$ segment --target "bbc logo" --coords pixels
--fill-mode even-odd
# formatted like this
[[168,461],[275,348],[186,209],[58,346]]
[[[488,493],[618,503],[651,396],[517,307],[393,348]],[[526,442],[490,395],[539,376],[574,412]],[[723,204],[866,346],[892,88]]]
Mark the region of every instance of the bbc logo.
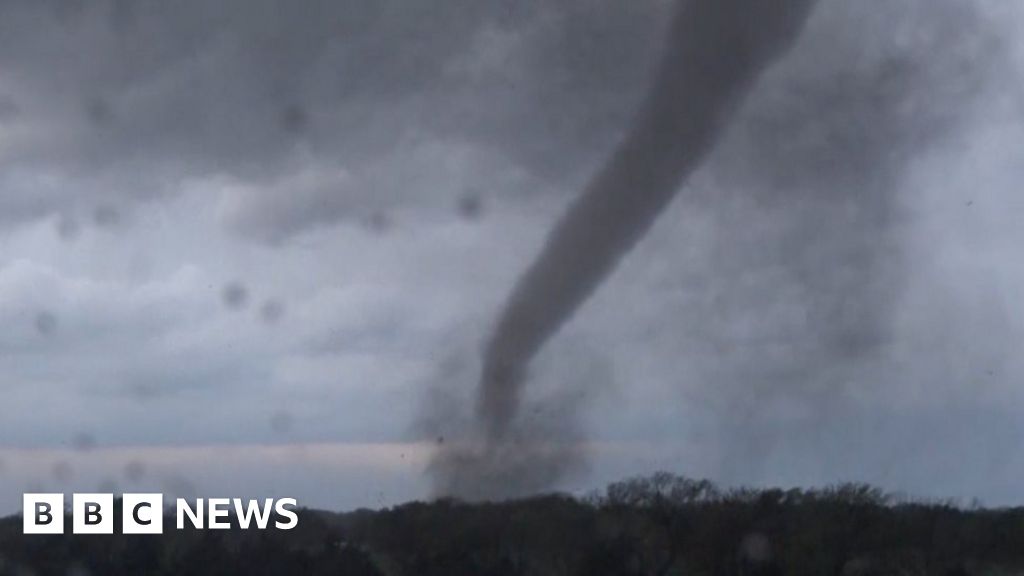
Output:
[[[72,496],[71,516],[73,534],[114,534],[114,495],[107,493],[77,493]],[[23,495],[23,534],[63,534],[65,519],[65,498],[63,493],[28,493]],[[163,530],[163,494],[122,494],[122,534],[160,534]]]
[[[253,527],[262,531],[271,527],[282,530],[292,530],[298,525],[299,517],[295,509],[297,502],[295,498],[268,498],[244,500],[240,498],[196,498],[193,503],[179,497],[175,502],[174,524],[178,530],[185,529],[186,523],[199,530],[207,529],[222,530],[236,526],[244,531]],[[23,534],[63,534],[66,514],[65,495],[60,493],[31,493],[23,495]],[[73,494],[70,512],[74,534],[114,534],[114,495],[107,493]],[[122,494],[121,528],[123,534],[162,534],[164,526],[164,506],[163,495],[158,493]],[[235,517],[234,523],[230,518],[233,512]]]

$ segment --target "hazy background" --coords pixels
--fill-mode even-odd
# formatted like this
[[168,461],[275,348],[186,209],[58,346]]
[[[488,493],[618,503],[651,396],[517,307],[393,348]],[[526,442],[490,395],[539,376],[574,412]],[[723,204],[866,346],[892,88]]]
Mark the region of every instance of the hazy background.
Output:
[[[431,449],[456,434],[475,384],[479,347],[503,300],[561,210],[615,142],[643,95],[670,7],[665,1],[367,2],[40,2],[0,1],[0,492],[0,512],[16,511],[24,490],[156,490],[202,496],[289,495],[308,505],[333,508],[388,504],[429,494],[424,467]],[[1023,501],[1024,361],[1023,162],[1024,114],[1024,4],[978,0],[823,0],[792,56],[767,75],[722,145],[619,270],[539,358],[530,390],[543,401],[536,425],[573,417],[588,458],[556,487],[576,490],[659,468],[727,483],[806,485],[853,479],[912,494],[1007,504]],[[863,266],[838,266],[851,251]],[[427,409],[439,401],[452,413]]]

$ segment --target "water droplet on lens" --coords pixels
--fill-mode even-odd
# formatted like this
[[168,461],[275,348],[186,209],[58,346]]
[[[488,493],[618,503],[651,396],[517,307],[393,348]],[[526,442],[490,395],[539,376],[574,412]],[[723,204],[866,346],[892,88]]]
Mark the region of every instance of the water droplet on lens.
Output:
[[238,282],[229,282],[224,288],[222,292],[222,298],[224,303],[228,308],[235,309],[241,309],[248,303],[248,292],[244,285]]
[[477,220],[482,216],[483,208],[483,202],[481,197],[475,193],[468,193],[459,199],[457,207],[459,213],[465,220]]
[[274,324],[280,320],[284,313],[284,305],[280,302],[276,300],[269,300],[264,302],[260,309],[260,315],[263,321],[269,324]]
[[36,314],[34,322],[36,330],[43,336],[51,336],[57,331],[57,318],[53,313],[46,311],[41,311]]

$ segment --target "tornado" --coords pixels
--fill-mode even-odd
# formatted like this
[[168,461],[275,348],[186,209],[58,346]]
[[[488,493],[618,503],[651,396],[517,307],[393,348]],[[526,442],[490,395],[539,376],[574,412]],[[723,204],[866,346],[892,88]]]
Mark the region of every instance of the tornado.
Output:
[[516,284],[483,351],[476,415],[487,446],[501,446],[517,414],[530,360],[588,298],[643,235],[714,146],[762,72],[786,53],[799,35],[817,0],[682,0],[676,5],[664,51],[649,93],[621,142],[556,224],[538,256]]

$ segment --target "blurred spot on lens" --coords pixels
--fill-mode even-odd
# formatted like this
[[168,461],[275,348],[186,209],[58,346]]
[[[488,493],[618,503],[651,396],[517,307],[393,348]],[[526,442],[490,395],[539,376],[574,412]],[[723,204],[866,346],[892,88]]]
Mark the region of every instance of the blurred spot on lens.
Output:
[[283,303],[277,300],[271,299],[263,303],[260,309],[260,316],[263,321],[268,324],[275,324],[281,319],[285,311]]
[[479,194],[471,192],[462,196],[457,203],[457,209],[460,216],[467,220],[477,220],[482,216],[483,210],[483,201]]
[[49,337],[55,333],[57,329],[57,319],[55,315],[48,311],[38,311],[34,320],[35,327],[39,334]]
[[118,486],[116,481],[112,479],[108,478],[103,480],[98,484],[97,488],[97,492],[102,493],[108,493],[113,494],[118,492]]
[[767,537],[763,534],[755,532],[747,535],[741,543],[740,550],[743,557],[752,562],[757,563],[765,563],[770,561],[772,557],[770,542]]
[[289,411],[281,410],[271,415],[270,426],[273,431],[278,434],[286,434],[291,431],[293,424],[293,418]]
[[93,215],[94,223],[101,228],[110,228],[115,227],[120,223],[121,219],[120,213],[115,206],[108,204],[101,204],[95,208]]
[[106,99],[101,97],[94,97],[86,102],[85,107],[85,112],[88,119],[96,126],[105,126],[111,123],[113,119],[113,111],[110,105]]
[[52,475],[55,481],[59,483],[67,483],[73,476],[73,469],[70,463],[62,460],[55,463],[52,469]]
[[284,130],[291,134],[301,134],[305,132],[308,126],[308,116],[304,108],[297,104],[290,104],[284,108],[281,114],[281,124]]
[[59,239],[66,241],[73,241],[79,237],[81,230],[80,224],[78,222],[75,218],[69,215],[61,215],[56,222],[56,229]]
[[198,494],[198,488],[189,480],[183,476],[173,475],[163,479],[163,484],[165,492],[169,493],[169,497],[180,498],[195,498]]
[[124,465],[124,475],[127,480],[131,482],[138,482],[145,477],[145,466],[141,461],[135,460],[131,460]]
[[223,288],[222,295],[222,299],[224,303],[228,308],[237,310],[245,307],[248,301],[248,291],[242,283],[234,281],[229,283]]
[[82,452],[89,451],[95,448],[97,443],[95,437],[91,434],[87,432],[80,432],[74,436],[71,443],[74,450]]
[[392,228],[393,222],[389,214],[383,211],[375,211],[369,215],[365,222],[366,227],[372,232],[380,234],[387,232]]

